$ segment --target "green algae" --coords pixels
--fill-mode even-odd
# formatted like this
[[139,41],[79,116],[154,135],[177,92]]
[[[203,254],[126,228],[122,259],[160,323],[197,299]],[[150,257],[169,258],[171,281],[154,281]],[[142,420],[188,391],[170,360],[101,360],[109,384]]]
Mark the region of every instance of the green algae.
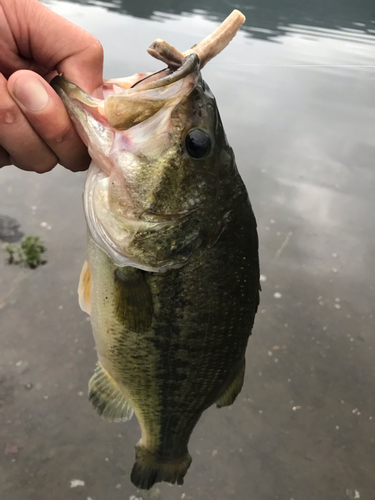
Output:
[[7,263],[26,266],[34,269],[41,265],[45,264],[47,261],[43,258],[46,248],[39,237],[31,236],[27,236],[21,240],[20,244],[10,243],[3,243],[3,249],[9,254]]

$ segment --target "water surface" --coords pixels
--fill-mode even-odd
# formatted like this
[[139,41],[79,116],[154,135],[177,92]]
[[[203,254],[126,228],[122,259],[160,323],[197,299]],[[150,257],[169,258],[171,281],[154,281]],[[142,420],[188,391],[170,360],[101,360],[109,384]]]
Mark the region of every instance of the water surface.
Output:
[[[225,128],[258,218],[263,287],[260,310],[248,349],[245,387],[232,409],[207,410],[192,436],[190,447],[193,462],[182,488],[157,485],[151,494],[138,493],[128,480],[140,429],[135,419],[128,424],[110,425],[98,418],[85,398],[87,382],[92,373],[96,357],[89,325],[76,302],[77,280],[85,253],[85,226],[80,203],[84,174],[74,175],[59,168],[43,176],[22,172],[10,166],[0,171],[0,213],[19,220],[22,232],[41,236],[48,246],[48,264],[34,272],[2,265],[0,275],[1,350],[0,355],[0,449],[0,498],[16,500],[67,499],[117,500],[142,498],[179,499],[319,500],[372,499],[375,486],[373,470],[375,423],[374,253],[375,131],[375,8],[372,1],[258,1],[236,4],[222,1],[178,2],[173,1],[133,2],[47,2],[49,7],[97,36],[105,48],[105,76],[118,77],[161,68],[145,51],[153,40],[162,37],[183,51],[207,35],[236,7],[247,15],[247,23],[229,47],[204,69],[203,74],[216,97]],[[72,479],[80,479],[85,484],[71,488]]]

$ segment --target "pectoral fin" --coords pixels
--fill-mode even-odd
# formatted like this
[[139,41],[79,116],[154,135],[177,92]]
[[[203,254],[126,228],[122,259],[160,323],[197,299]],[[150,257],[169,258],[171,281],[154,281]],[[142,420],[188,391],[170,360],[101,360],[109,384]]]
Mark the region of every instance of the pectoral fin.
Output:
[[151,325],[153,314],[153,303],[150,289],[144,278],[144,272],[138,269],[129,267],[117,268],[115,272],[115,296],[117,311],[117,316],[121,323],[130,330],[138,333],[142,333],[148,330]]
[[245,358],[244,358],[239,369],[236,376],[223,392],[216,402],[217,407],[220,408],[224,406],[228,406],[232,405],[242,388],[244,380],[245,370]]
[[78,289],[79,301],[80,308],[85,312],[90,315],[91,314],[90,291],[90,283],[91,279],[90,272],[87,261],[85,261],[82,268],[80,276]]
[[115,381],[102,366],[100,362],[98,362],[94,373],[89,382],[89,399],[96,410],[102,417],[110,421],[125,421],[130,420],[133,414],[133,409],[129,402],[128,402]]

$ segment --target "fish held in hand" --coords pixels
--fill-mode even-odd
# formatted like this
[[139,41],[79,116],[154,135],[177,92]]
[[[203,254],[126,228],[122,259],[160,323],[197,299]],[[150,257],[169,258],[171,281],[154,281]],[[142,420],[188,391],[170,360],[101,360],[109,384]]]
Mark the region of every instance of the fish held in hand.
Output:
[[137,74],[129,78],[105,81],[99,98],[90,96],[62,77],[57,77],[53,82],[92,157],[84,192],[84,206],[88,229],[87,260],[82,270],[79,288],[79,299],[82,309],[90,314],[98,356],[97,368],[89,383],[89,398],[100,415],[109,420],[125,421],[135,413],[141,428],[131,480],[138,488],[149,489],[156,482],[182,483],[191,461],[188,449],[189,438],[203,411],[216,402],[217,407],[231,405],[242,388],[245,369],[245,351],[259,301],[259,271],[256,223],[245,187],[236,168],[233,151],[228,144],[213,95],[201,76],[199,67],[217,54],[229,42],[245,18],[237,11],[212,38],[183,54],[159,39],[150,47],[150,53],[169,66],[157,74]]

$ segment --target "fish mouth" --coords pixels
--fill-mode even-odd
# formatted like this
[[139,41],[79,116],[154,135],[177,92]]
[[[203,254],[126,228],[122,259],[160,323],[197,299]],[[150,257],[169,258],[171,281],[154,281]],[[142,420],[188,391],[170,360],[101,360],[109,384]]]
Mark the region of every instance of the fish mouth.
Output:
[[[118,131],[123,131],[149,118],[175,97],[182,87],[177,84],[190,75],[199,73],[200,62],[197,53],[191,53],[184,58],[179,67],[168,67],[154,73],[139,73],[127,78],[119,79],[105,79],[103,86],[95,91],[95,95],[99,94],[102,98],[94,97],[67,80],[63,75],[57,76],[51,81],[51,85],[61,98],[68,109],[72,118],[80,121],[80,117],[74,112],[73,103],[90,113],[99,123]],[[193,78],[194,84],[198,78]]]
[[[142,106],[137,98],[140,94],[165,89],[173,89],[180,82],[186,80],[189,75],[196,74],[213,58],[217,55],[228,45],[244,22],[246,17],[238,10],[234,10],[217,29],[197,44],[183,53],[163,40],[156,39],[147,50],[150,55],[166,63],[168,68],[152,74],[136,75],[127,79],[111,80],[104,81],[103,89],[97,90],[105,99],[98,99],[86,93],[81,89],[68,81],[61,75],[52,80],[51,84],[66,105],[71,116],[78,124],[78,131],[90,150],[89,143],[79,124],[84,116],[77,117],[73,106],[69,105],[71,100],[76,100],[76,104],[89,108],[92,115],[98,122],[115,130],[125,130],[155,114],[164,104],[157,103],[158,97],[163,101],[163,97],[154,95],[147,96]],[[125,97],[127,105],[125,110],[122,101]],[[129,106],[132,100],[138,101],[135,105]],[[126,96],[121,94],[126,91]]]
[[[143,123],[151,121],[152,117],[191,91],[198,81],[200,70],[229,44],[245,21],[245,17],[239,10],[234,10],[217,29],[197,44],[183,53],[163,40],[156,39],[148,49],[148,53],[153,57],[167,64],[167,68],[156,73],[139,74],[123,79],[104,80],[103,86],[96,91],[93,97],[60,75],[54,78],[51,84],[64,103],[79,135],[88,148],[89,154],[108,176],[113,166],[111,155],[113,151],[111,146],[116,132],[122,133]],[[131,150],[131,143],[125,146]],[[154,127],[159,125],[152,123]]]

